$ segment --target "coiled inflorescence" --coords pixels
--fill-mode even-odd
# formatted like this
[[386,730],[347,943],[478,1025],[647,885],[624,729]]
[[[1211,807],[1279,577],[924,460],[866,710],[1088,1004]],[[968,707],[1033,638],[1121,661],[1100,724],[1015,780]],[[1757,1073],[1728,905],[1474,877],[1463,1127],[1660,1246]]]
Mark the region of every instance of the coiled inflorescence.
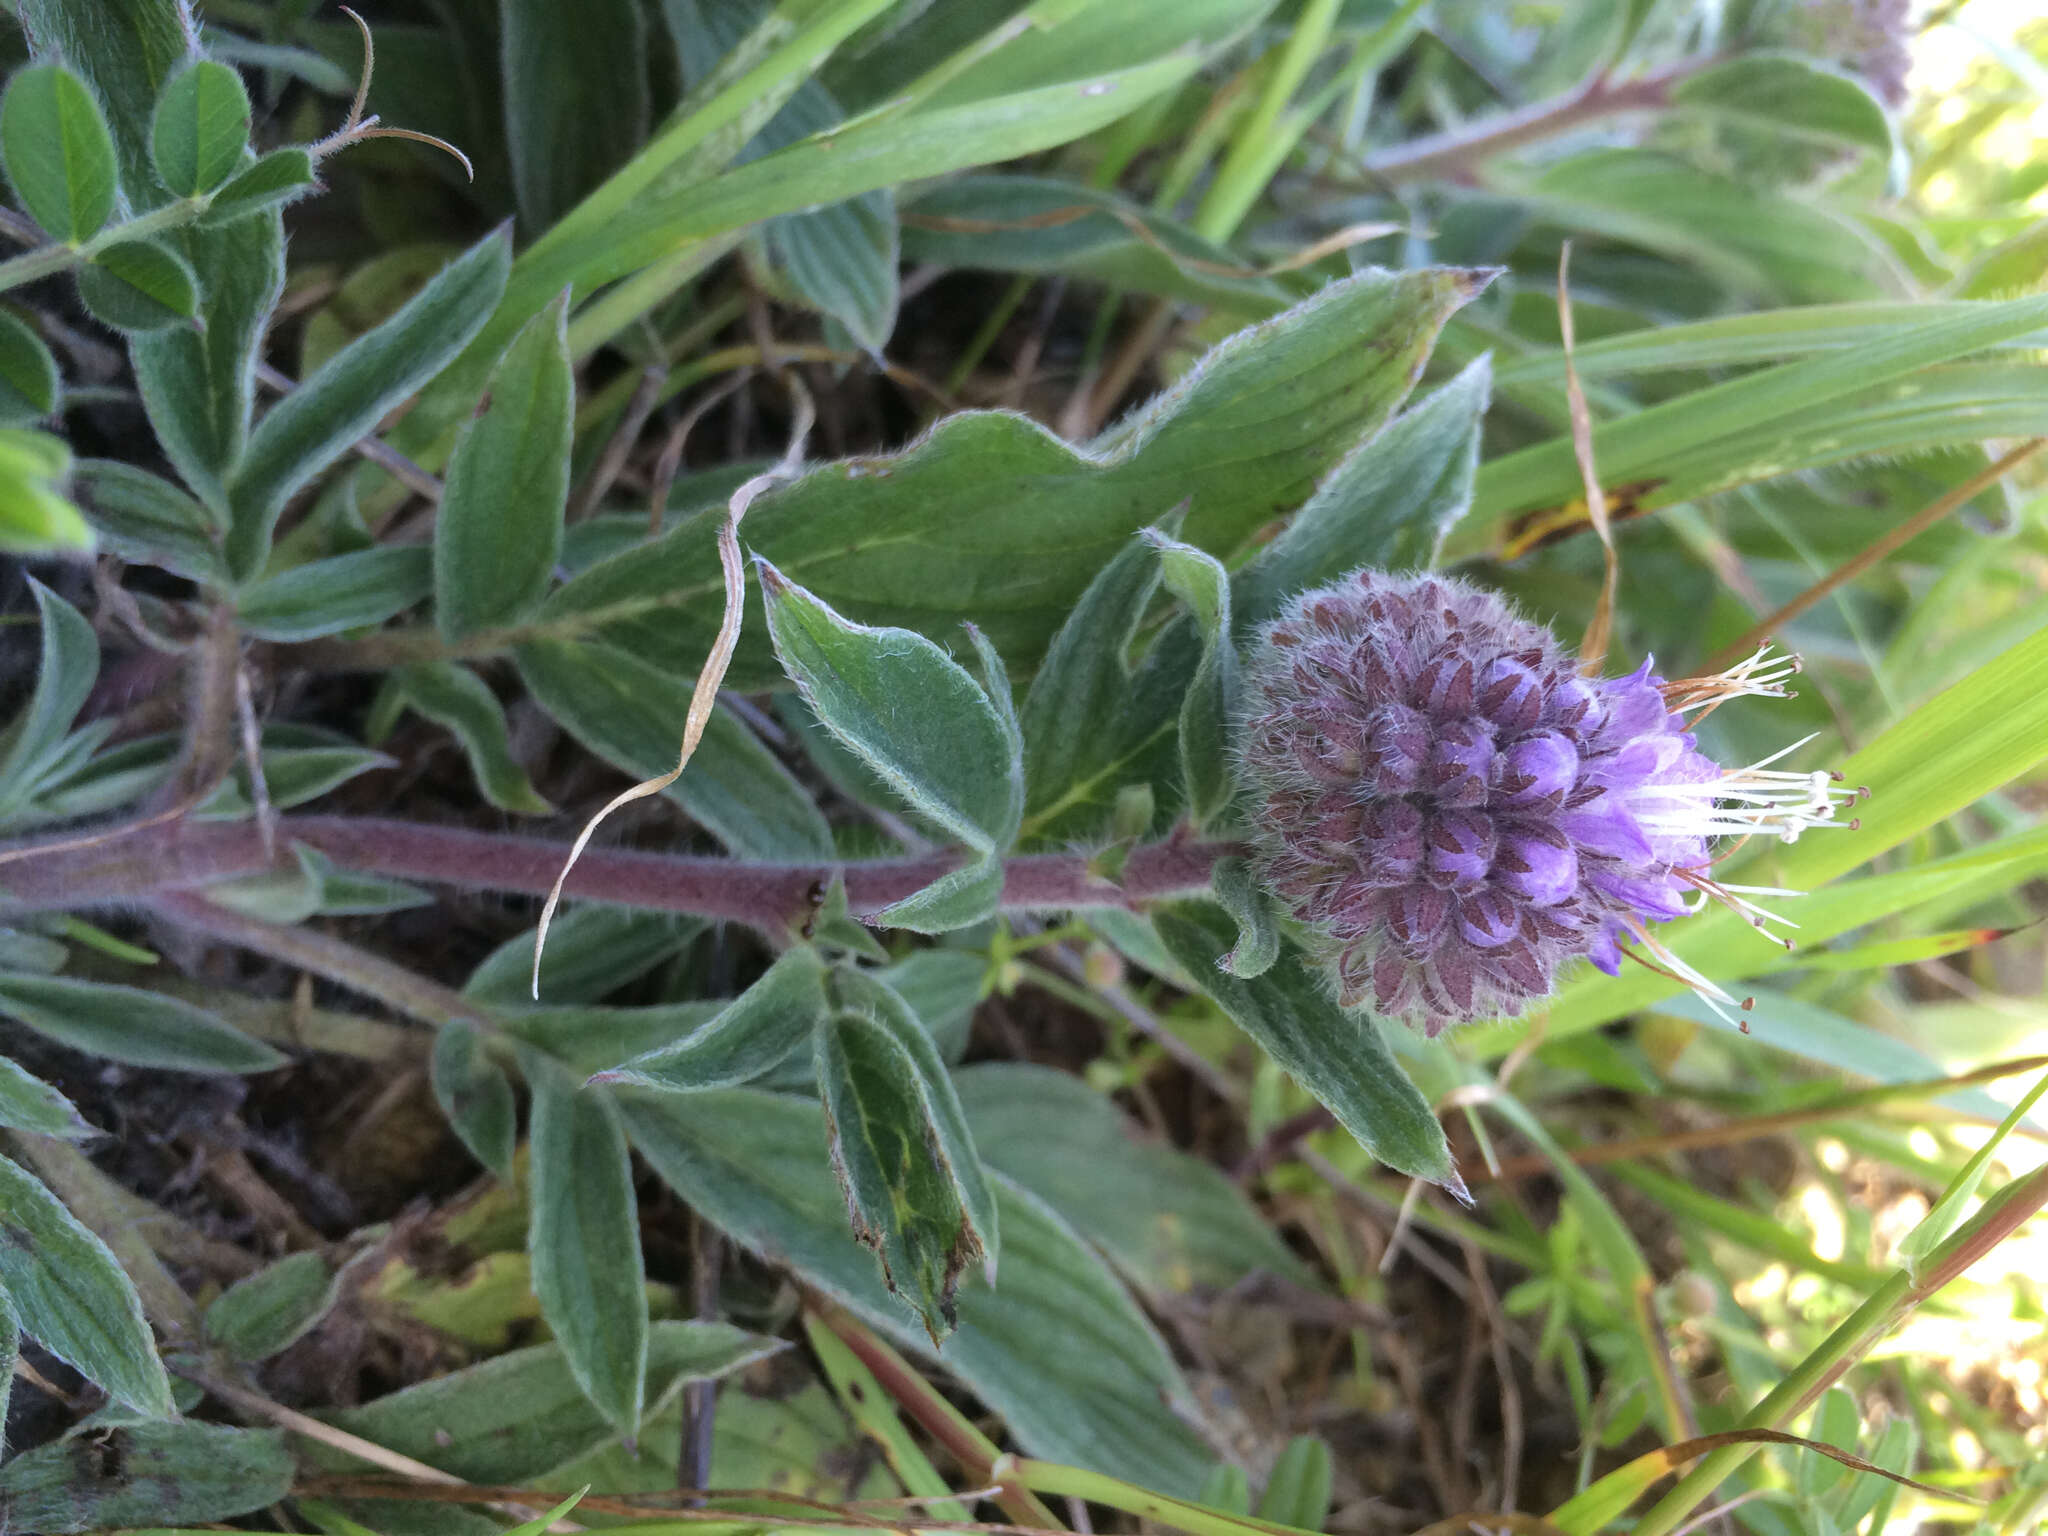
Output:
[[1830,821],[1847,795],[1825,775],[1722,769],[1697,749],[1685,715],[1742,693],[1779,696],[1795,665],[1764,650],[1720,677],[1667,684],[1644,665],[1624,678],[1585,678],[1548,629],[1517,616],[1497,596],[1452,578],[1392,576],[1368,570],[1300,596],[1258,637],[1249,660],[1240,762],[1264,881],[1310,933],[1347,1006],[1360,1004],[1427,1029],[1518,1012],[1553,990],[1560,966],[1581,955],[1612,974],[1631,938],[1722,1007],[1734,1001],[1655,942],[1647,925],[1680,915],[1708,896],[1735,904],[1760,925],[1769,917],[1747,899],[1763,892],[1719,883],[1709,873],[1712,839],[1763,830],[1791,841],[1805,827]]

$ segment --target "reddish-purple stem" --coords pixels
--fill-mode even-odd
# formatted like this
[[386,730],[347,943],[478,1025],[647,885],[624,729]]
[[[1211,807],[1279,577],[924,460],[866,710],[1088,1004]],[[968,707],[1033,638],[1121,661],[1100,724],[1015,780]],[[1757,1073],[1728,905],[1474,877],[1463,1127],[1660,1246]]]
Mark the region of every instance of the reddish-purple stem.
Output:
[[[567,883],[568,897],[738,921],[773,933],[802,927],[822,899],[835,871],[845,874],[850,911],[870,915],[921,889],[957,865],[955,853],[845,863],[775,863],[594,848],[585,853]],[[186,819],[0,848],[0,915],[28,910],[116,906],[272,869],[255,824]],[[278,828],[279,861],[293,842],[305,843],[353,871],[460,887],[544,895],[564,864],[566,843],[382,818],[304,815],[281,818]],[[1130,905],[1205,890],[1216,858],[1238,850],[1235,844],[1170,840],[1134,850],[1115,885],[1091,873],[1082,854],[1027,854],[1006,860],[1003,907],[1018,911]]]

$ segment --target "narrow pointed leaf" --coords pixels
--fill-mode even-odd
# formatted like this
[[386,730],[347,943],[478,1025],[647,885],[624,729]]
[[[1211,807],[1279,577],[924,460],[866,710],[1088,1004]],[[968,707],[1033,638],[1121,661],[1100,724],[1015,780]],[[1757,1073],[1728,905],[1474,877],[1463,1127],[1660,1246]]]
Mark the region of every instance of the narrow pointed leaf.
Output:
[[0,973],[0,1012],[71,1047],[132,1065],[184,1071],[248,1073],[267,1071],[287,1063],[286,1056],[184,1001],[142,989],[52,976]]
[[1233,924],[1212,906],[1185,903],[1157,912],[1154,926],[1174,958],[1247,1034],[1335,1116],[1369,1153],[1398,1172],[1430,1180],[1462,1196],[1464,1189],[1436,1115],[1385,1044],[1380,1023],[1364,1013],[1349,1014],[1338,1008],[1321,978],[1313,974],[1299,952],[1287,947],[1273,966],[1255,980],[1243,980],[1225,973],[1218,964],[1234,941]]
[[433,377],[489,317],[503,289],[510,260],[508,236],[499,230],[453,261],[394,316],[338,353],[269,412],[255,430],[232,486],[233,520],[228,539],[229,567],[240,580],[254,576],[267,558],[272,531],[287,499],[375,427],[384,415]]
[[318,188],[315,163],[301,146],[286,146],[262,155],[213,193],[207,211],[199,221],[202,229],[215,229],[276,209]]
[[484,799],[504,810],[525,815],[545,814],[553,808],[534,788],[524,769],[513,758],[503,706],[482,678],[455,663],[439,662],[410,665],[396,673],[394,681],[406,705],[448,730],[460,741]]
[[984,1256],[985,1272],[993,1284],[1000,1253],[1000,1231],[996,1204],[973,1144],[970,1128],[957,1096],[950,1073],[937,1048],[932,1031],[901,994],[876,972],[841,966],[834,974],[833,986],[843,1004],[877,1021],[904,1051],[917,1073],[917,1086],[935,1135],[938,1154],[947,1166]]
[[610,1101],[599,1093],[579,1090],[559,1066],[528,1049],[521,1056],[533,1100],[530,1169],[532,1187],[529,1238],[533,1288],[579,1387],[623,1436],[635,1436],[641,1423],[649,1321],[637,1210],[625,1138]]
[[0,309],[0,427],[21,426],[45,417],[55,409],[59,391],[59,378],[54,358],[36,331],[10,311]]
[[1117,716],[1127,705],[1130,686],[1129,655],[1133,636],[1160,581],[1160,566],[1153,547],[1133,537],[1092,580],[1052,640],[1026,694],[1021,712],[1028,809],[1035,812],[1056,802],[1070,787],[1100,767],[1115,746]]
[[307,1251],[289,1255],[231,1285],[205,1310],[206,1335],[239,1361],[252,1362],[275,1355],[312,1330],[339,1297],[339,1274],[320,1253]]
[[296,1469],[280,1429],[242,1429],[193,1421],[137,1423],[108,1429],[92,1436],[94,1455],[80,1455],[80,1442],[64,1439],[19,1456],[0,1472],[0,1516],[13,1530],[64,1533],[140,1527],[197,1526],[254,1512],[287,1497]]
[[490,1057],[475,1026],[463,1020],[450,1020],[438,1031],[431,1060],[431,1080],[435,1098],[460,1140],[478,1161],[507,1184],[512,1181],[517,1129],[512,1085],[503,1067]]
[[786,950],[747,990],[689,1035],[598,1074],[592,1081],[624,1084],[670,1092],[691,1092],[746,1083],[772,1069],[803,1043],[826,1017],[825,968],[815,949],[805,943]]
[[70,1100],[55,1088],[32,1075],[9,1058],[0,1057],[0,1127],[69,1139],[86,1139],[99,1133],[87,1123]]
[[435,526],[434,555],[436,621],[443,636],[451,640],[523,619],[546,593],[559,557],[569,482],[574,386],[566,331],[567,291],[518,333],[490,381],[488,406],[481,417],[465,426],[454,449]]
[[1166,585],[1190,610],[1202,639],[1202,652],[1180,712],[1179,746],[1184,793],[1191,820],[1198,831],[1207,828],[1226,811],[1235,793],[1229,739],[1237,698],[1237,655],[1232,631],[1231,596],[1227,574],[1214,556],[1162,536],[1153,536]]
[[36,685],[28,703],[0,737],[0,806],[25,797],[46,771],[65,738],[98,673],[100,653],[92,626],[70,604],[30,577],[42,624],[43,650]]
[[401,545],[370,548],[313,561],[242,586],[236,596],[236,610],[244,628],[261,638],[282,642],[297,642],[381,623],[426,598],[432,586],[431,557],[422,547]]
[[816,1070],[832,1134],[832,1159],[844,1188],[855,1235],[876,1253],[885,1283],[914,1306],[935,1344],[955,1325],[954,1293],[962,1273],[981,1253],[952,1181],[938,1156],[910,1060],[885,1028],[860,1015],[840,1014],[819,1027],[816,1037]]
[[75,1219],[43,1184],[13,1162],[0,1157],[0,1285],[24,1331],[129,1407],[154,1416],[173,1413],[169,1384],[133,1286],[103,1242]]
[[779,658],[824,725],[914,807],[978,853],[1000,850],[1014,837],[1022,809],[1022,775],[1009,728],[979,683],[934,643],[909,630],[870,627],[849,622],[764,561],[757,561],[771,632]]
[[74,477],[90,523],[111,551],[126,560],[158,565],[210,586],[226,580],[219,547],[219,531],[206,507],[166,479],[122,462],[88,459],[78,464]]

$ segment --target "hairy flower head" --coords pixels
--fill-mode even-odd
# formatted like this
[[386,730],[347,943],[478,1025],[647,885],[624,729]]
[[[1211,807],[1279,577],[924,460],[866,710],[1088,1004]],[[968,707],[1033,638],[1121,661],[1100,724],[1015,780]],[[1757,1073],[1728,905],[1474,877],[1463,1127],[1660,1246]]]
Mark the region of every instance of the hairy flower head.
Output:
[[1548,629],[1518,616],[1497,596],[1456,579],[1363,571],[1300,596],[1258,636],[1249,659],[1240,760],[1264,882],[1309,931],[1347,1006],[1360,1004],[1427,1029],[1517,1013],[1553,990],[1559,968],[1581,955],[1612,975],[1629,940],[1725,1012],[1735,1001],[1660,945],[1650,928],[1714,898],[1734,905],[1759,926],[1774,919],[1750,898],[1783,893],[1723,884],[1711,875],[1715,839],[1763,832],[1791,841],[1808,827],[1831,824],[1852,795],[1823,774],[1775,772],[1769,763],[1725,771],[1698,750],[1687,716],[1744,693],[1782,697],[1795,663],[1764,650],[1720,676],[1667,684],[1644,664],[1624,678],[1586,678]]

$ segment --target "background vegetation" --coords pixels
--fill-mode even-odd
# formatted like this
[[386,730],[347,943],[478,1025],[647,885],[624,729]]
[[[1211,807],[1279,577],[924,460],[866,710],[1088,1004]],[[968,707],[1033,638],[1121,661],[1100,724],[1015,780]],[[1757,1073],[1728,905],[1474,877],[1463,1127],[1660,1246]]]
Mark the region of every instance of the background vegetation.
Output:
[[[2041,762],[2048,757],[2048,391],[2048,27],[1987,5],[1404,0],[364,0],[364,23],[307,0],[0,0],[7,255],[0,263],[0,539],[10,550],[0,764],[0,1328],[8,1398],[0,1530],[236,1526],[320,1532],[932,1528],[1588,1532],[2033,1530],[2045,1506],[2041,1230]],[[1586,502],[1558,300],[1567,242],[1573,363],[1619,567],[1610,654],[1684,676],[1775,638],[1807,661],[1798,699],[1719,710],[1702,734],[1724,762],[1796,741],[1874,790],[1859,828],[1752,855],[1744,878],[1803,889],[1790,953],[1717,913],[1671,930],[1684,959],[1753,1003],[1737,1035],[1656,969],[1572,975],[1547,1010],[1432,1041],[1334,1010],[1230,868],[1226,727],[1233,640],[1290,592],[1359,565],[1450,564],[1576,638],[1600,610],[1607,535]],[[744,618],[688,770],[607,818],[570,882],[530,998],[539,909],[577,832],[630,782],[668,770],[739,575]]]

